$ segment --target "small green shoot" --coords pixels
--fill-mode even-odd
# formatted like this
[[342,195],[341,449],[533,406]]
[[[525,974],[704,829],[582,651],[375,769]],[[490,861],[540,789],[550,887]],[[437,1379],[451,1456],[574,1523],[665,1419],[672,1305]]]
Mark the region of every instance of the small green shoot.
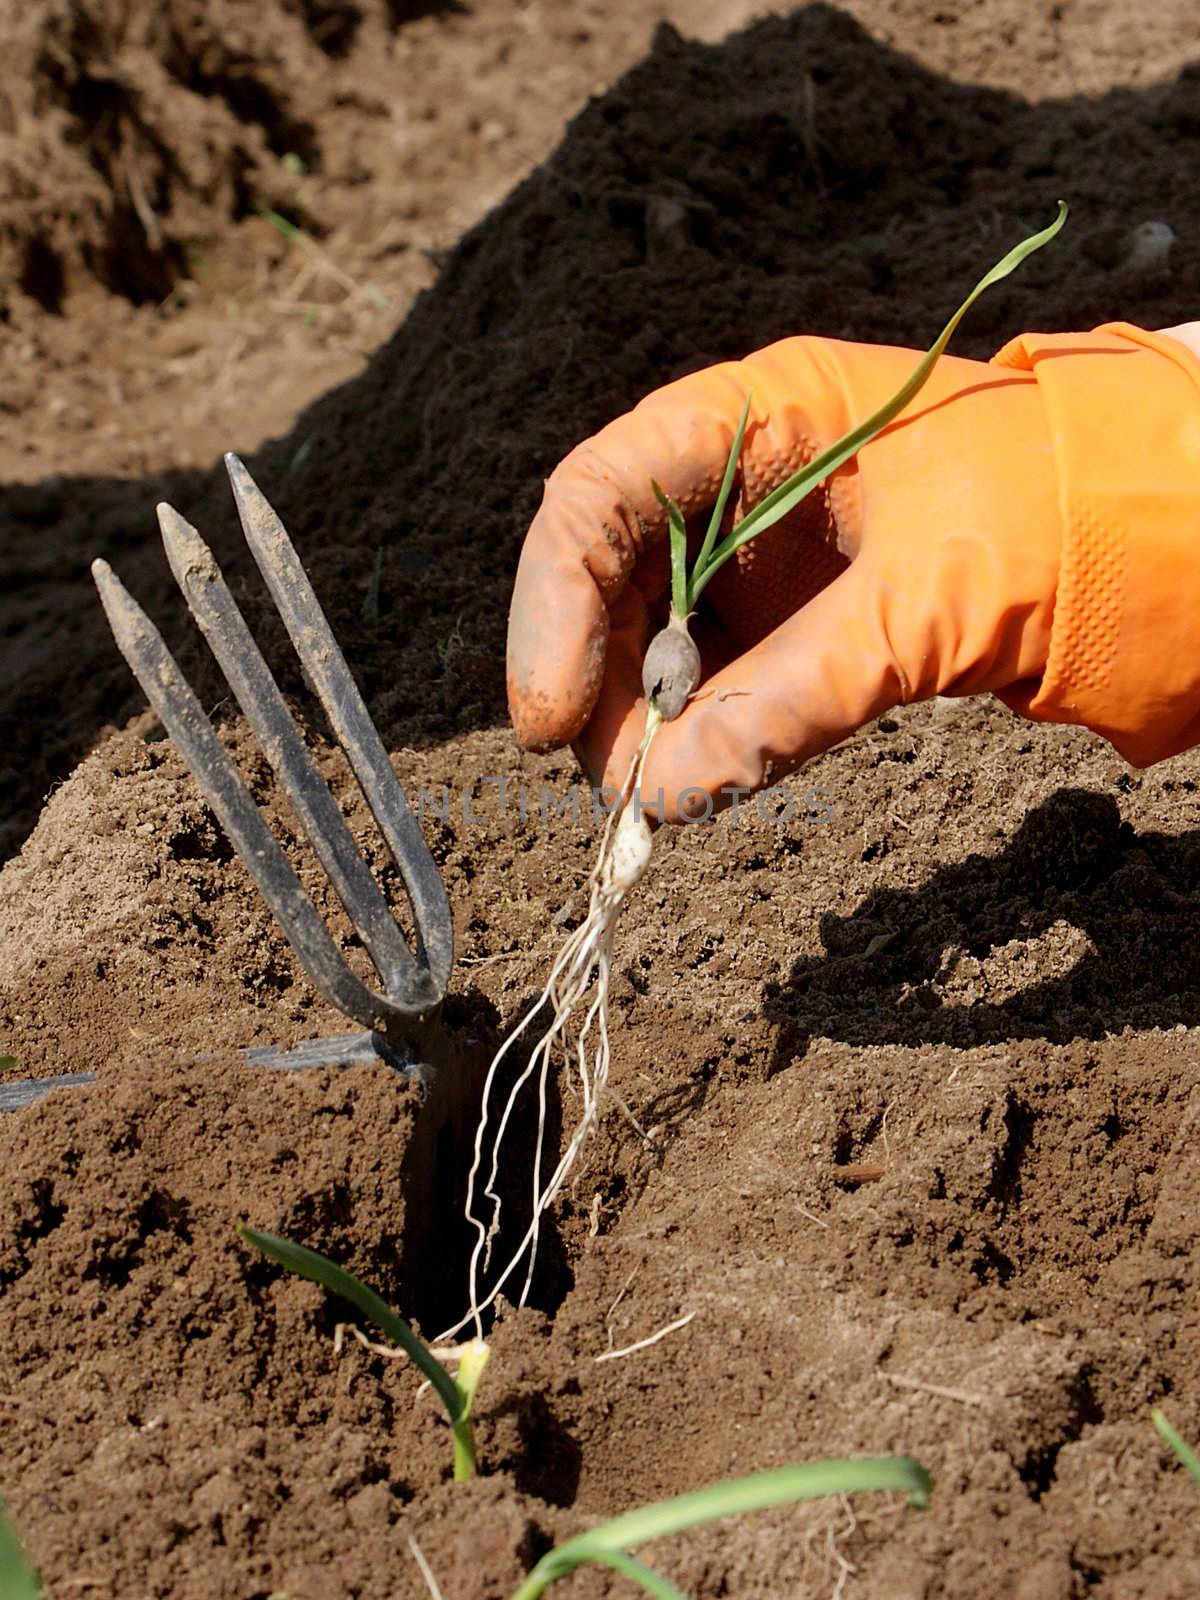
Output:
[[16,1069],[18,1064],[15,1056],[3,1054],[0,1057],[0,1072],[12,1071]]
[[43,1592],[40,1582],[9,1522],[2,1504],[0,1504],[0,1594],[7,1600],[42,1600]]
[[458,1377],[452,1377],[435,1354],[404,1320],[367,1286],[320,1254],[277,1235],[239,1225],[238,1233],[267,1257],[295,1273],[326,1288],[356,1306],[399,1346],[422,1372],[442,1400],[450,1421],[453,1440],[454,1479],[461,1482],[472,1478],[475,1468],[475,1447],[471,1416],[476,1389],[491,1350],[482,1339],[474,1339],[459,1348]]
[[[260,202],[256,202],[254,208],[257,215],[271,226],[288,242],[295,245],[309,256],[313,270],[323,273],[337,281],[350,296],[364,295],[380,312],[391,313],[391,303],[386,295],[373,283],[360,284],[337,264],[320,245],[299,226],[274,209]],[[307,306],[305,312],[306,326],[310,315],[316,312],[316,306]]]
[[1200,1483],[1200,1458],[1192,1448],[1186,1444],[1160,1410],[1154,1409],[1151,1414],[1153,1424],[1159,1435],[1196,1482]]
[[722,486],[690,575],[686,571],[686,525],[681,509],[656,483],[651,486],[668,515],[673,617],[685,622],[694,610],[698,598],[717,571],[747,542],[789,513],[819,484],[885,429],[921,391],[967,311],[988,288],[1006,278],[1033,253],[1055,239],[1069,214],[1066,202],[1058,201],[1058,215],[1050,225],[1016,245],[979,280],[905,382],[887,402],[772,491],[719,541],[719,533],[739,459],[752,401],[748,394],[731,448]]
[[933,1484],[926,1470],[912,1459],[896,1458],[837,1460],[798,1464],[707,1487],[637,1509],[567,1541],[541,1558],[510,1600],[536,1600],[550,1584],[587,1562],[605,1565],[636,1581],[655,1600],[687,1600],[674,1586],[628,1553],[638,1545],[722,1518],[830,1495],[889,1490],[907,1490],[913,1507],[927,1507]]
[[254,209],[257,215],[269,224],[286,239],[292,242],[301,241],[305,237],[301,228],[277,211],[260,202],[255,202]]
[[363,621],[370,626],[379,625],[381,610],[381,594],[383,559],[383,549],[382,544],[377,550],[370,578],[369,578],[361,610]]
[[451,630],[446,634],[435,641],[435,648],[443,672],[447,671],[451,663],[464,647],[465,641],[462,625],[464,613],[460,611]]

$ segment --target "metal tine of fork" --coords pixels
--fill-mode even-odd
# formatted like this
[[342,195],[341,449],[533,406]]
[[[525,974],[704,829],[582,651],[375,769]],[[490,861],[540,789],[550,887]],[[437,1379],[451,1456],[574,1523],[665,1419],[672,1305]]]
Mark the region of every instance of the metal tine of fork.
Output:
[[168,561],[189,608],[204,635],[235,696],[380,975],[388,1000],[416,1012],[432,1009],[440,997],[429,972],[418,966],[392,913],[343,818],[210,551],[194,527],[168,504],[159,504],[157,514]]
[[453,956],[452,924],[444,885],[353,677],[285,528],[236,453],[224,457],[244,534],[305,670],[404,880],[425,959],[440,994],[448,984]]
[[82,1072],[14,1083],[0,1082],[0,1113],[17,1110],[34,1103],[54,1089],[85,1086],[96,1081],[96,1072]]
[[268,904],[319,991],[335,1006],[367,1027],[393,1034],[388,1026],[399,1008],[374,994],[351,972],[269,829],[220,742],[196,696],[180,672],[157,629],[104,560],[92,563],[92,572],[116,642]]
[[[365,1065],[381,1061],[405,1077],[428,1086],[436,1073],[436,1064],[424,1058],[430,1053],[424,1046],[418,1055],[404,1045],[397,1051],[380,1032],[373,1031],[328,1036],[285,1049],[273,1047],[254,1047],[241,1052],[249,1064],[259,1068],[288,1072],[308,1070],[315,1067]],[[0,1114],[19,1110],[35,1103],[55,1089],[87,1087],[97,1080],[97,1072],[86,1071],[18,1082],[0,1079]],[[202,1055],[198,1062],[214,1058]]]

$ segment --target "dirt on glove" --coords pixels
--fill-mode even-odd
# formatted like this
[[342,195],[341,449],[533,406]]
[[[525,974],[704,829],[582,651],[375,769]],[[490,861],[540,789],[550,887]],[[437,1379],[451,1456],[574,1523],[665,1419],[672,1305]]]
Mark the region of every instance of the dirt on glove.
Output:
[[[398,885],[239,543],[219,450],[240,449],[295,537],[414,802],[453,901],[459,959],[447,1021],[471,1061],[523,1013],[583,898],[598,831],[572,759],[518,753],[503,721],[503,623],[518,545],[547,473],[571,445],[662,381],[797,331],[923,346],[984,267],[1070,200],[1069,233],[978,305],[955,348],[981,356],[1021,329],[1084,327],[1116,316],[1159,327],[1198,312],[1200,70],[1191,5],[947,0],[806,7],[754,23],[739,3],[415,6],[400,0],[170,0],[164,5],[55,0],[10,13],[0,71],[0,479],[0,758],[7,864],[0,876],[0,1049],[18,1078],[95,1070],[98,1082],[0,1120],[0,1490],[55,1599],[88,1592],[178,1600],[407,1600],[426,1595],[414,1543],[449,1600],[502,1600],[551,1541],[641,1502],[793,1459],[903,1453],[926,1464],[937,1487],[923,1515],[888,1497],[818,1504],[711,1527],[645,1552],[689,1595],[957,1600],[1185,1597],[1200,1587],[1197,1492],[1152,1433],[1151,1407],[1200,1437],[1197,1120],[1200,1116],[1200,759],[1190,754],[1138,775],[1086,732],[1023,724],[989,701],[938,702],[885,717],[736,818],[667,834],[618,934],[612,1082],[639,1125],[612,1108],[554,1217],[529,1307],[502,1311],[478,1401],[481,1478],[452,1485],[448,1431],[412,1369],[338,1332],[339,1305],[256,1258],[233,1231],[238,1220],[291,1235],[354,1269],[433,1335],[462,1313],[467,1238],[456,1212],[471,1118],[382,1067],[265,1075],[234,1053],[345,1027],[312,989],[113,649],[85,570],[103,554],[159,621],[353,963],[362,956],[168,580],[152,511],[166,497],[209,537],[372,863],[393,895]],[[625,1591],[595,1572],[570,1580],[581,1598]],[[553,1117],[569,1128],[575,1099],[565,1079]]]

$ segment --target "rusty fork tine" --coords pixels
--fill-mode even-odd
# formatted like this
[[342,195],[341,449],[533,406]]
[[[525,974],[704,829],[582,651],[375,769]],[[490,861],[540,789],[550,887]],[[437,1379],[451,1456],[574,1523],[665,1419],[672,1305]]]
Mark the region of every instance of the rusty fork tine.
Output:
[[453,956],[452,924],[444,885],[349,668],[284,526],[235,453],[224,456],[244,534],[298,655],[405,882],[425,957],[440,995],[448,983]]
[[342,1011],[371,1027],[380,1022],[380,1007],[346,965],[216,735],[200,703],[176,665],[158,631],[105,562],[96,561],[92,569],[116,642],[267,902],[320,991]]
[[0,1113],[17,1110],[34,1103],[52,1090],[60,1088],[71,1088],[85,1086],[95,1081],[95,1072],[82,1072],[11,1083],[0,1081]]
[[[414,957],[291,716],[210,551],[195,529],[167,504],[157,510],[172,573],[383,981],[383,995],[373,992],[349,968],[270,831],[158,631],[104,561],[93,563],[93,572],[116,642],[320,993],[374,1033],[367,1041],[352,1035],[338,1041],[338,1059],[360,1059],[372,1044],[406,1046],[424,1042],[450,977],[452,933],[448,902],[435,865],[348,668],[282,524],[237,457],[225,458],[247,539],[286,623],[306,673],[319,696],[405,882],[419,938]],[[281,1056],[262,1064],[289,1065]]]
[[299,731],[211,553],[194,528],[165,503],[156,508],[163,541],[174,576],[236,698],[384,982],[385,993],[410,995],[422,1010],[434,1002],[428,974],[420,972],[397,925]]

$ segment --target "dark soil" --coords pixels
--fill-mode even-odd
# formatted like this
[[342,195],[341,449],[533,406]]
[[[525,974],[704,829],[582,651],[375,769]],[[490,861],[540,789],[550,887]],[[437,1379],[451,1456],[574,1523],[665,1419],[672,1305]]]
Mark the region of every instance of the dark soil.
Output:
[[[447,1025],[486,1044],[522,1014],[583,894],[596,831],[535,801],[577,780],[570,758],[521,756],[503,721],[503,628],[516,550],[546,474],[570,445],[665,379],[795,331],[922,345],[983,266],[1069,199],[1070,232],[977,307],[956,348],[983,355],[1019,329],[1184,321],[1200,306],[1200,46],[1183,0],[1134,17],[1116,1],[816,5],[741,28],[749,8],[699,0],[657,8],[708,42],[649,30],[647,7],[501,4],[430,11],[378,0],[52,4],[13,11],[0,79],[0,354],[9,438],[0,449],[0,666],[8,863],[0,877],[0,1048],[26,1077],[95,1069],[100,1078],[0,1122],[0,1487],[56,1599],[88,1592],[188,1600],[422,1597],[414,1539],[450,1600],[501,1600],[547,1543],[608,1514],[724,1476],[821,1455],[911,1453],[938,1485],[923,1516],[890,1498],[829,1503],[709,1528],[654,1555],[692,1596],[1150,1600],[1200,1587],[1197,1494],[1150,1429],[1152,1405],[1200,1436],[1197,1119],[1200,1114],[1200,759],[1185,755],[1141,775],[1084,732],[1023,724],[989,701],[938,702],[880,720],[795,779],[796,814],[781,824],[756,813],[666,836],[619,933],[613,1083],[650,1138],[612,1110],[557,1212],[530,1309],[501,1315],[478,1406],[483,1478],[466,1490],[450,1485],[447,1432],[412,1369],[334,1337],[339,1307],[255,1257],[232,1231],[239,1219],[293,1236],[349,1265],[433,1333],[462,1309],[464,1237],[455,1212],[471,1118],[378,1067],[267,1076],[238,1062],[237,1046],[298,1041],[345,1025],[314,993],[112,648],[85,569],[104,554],[159,620],[344,944],[353,943],[172,588],[154,533],[153,504],[167,497],[210,538],[381,877],[395,883],[238,542],[218,450],[238,447],[295,536],[409,792],[452,790],[447,816],[425,820],[454,908],[460,958]],[[1177,234],[1168,262],[1148,275],[1130,263],[1133,231],[1154,220]],[[596,1361],[691,1313],[687,1325],[633,1356]],[[563,1592],[617,1596],[621,1583],[590,1573]],[[261,217],[265,206],[302,230],[306,246]]]

